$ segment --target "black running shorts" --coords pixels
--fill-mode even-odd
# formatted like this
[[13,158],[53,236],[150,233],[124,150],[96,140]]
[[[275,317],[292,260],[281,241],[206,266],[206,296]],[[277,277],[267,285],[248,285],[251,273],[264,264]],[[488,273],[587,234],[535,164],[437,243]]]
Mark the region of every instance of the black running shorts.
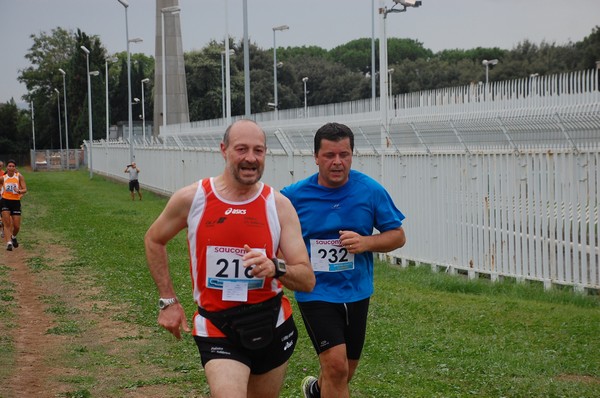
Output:
[[321,301],[298,302],[298,303],[307,332],[318,355],[319,354],[334,346],[345,344],[348,358],[354,360],[359,360],[365,340],[369,298],[357,302],[347,303],[332,303]]
[[286,321],[277,328],[272,343],[263,349],[255,350],[249,350],[233,343],[228,338],[213,338],[194,336],[194,338],[199,350],[203,366],[212,359],[230,359],[235,360],[244,364],[250,368],[252,374],[258,375],[266,373],[280,366],[289,360],[295,348],[298,334],[292,315]]

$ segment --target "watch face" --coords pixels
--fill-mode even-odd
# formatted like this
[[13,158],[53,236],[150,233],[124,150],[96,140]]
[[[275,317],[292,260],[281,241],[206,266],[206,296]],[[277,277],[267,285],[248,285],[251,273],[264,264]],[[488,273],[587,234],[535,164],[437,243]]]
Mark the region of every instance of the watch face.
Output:
[[276,266],[277,264],[277,269],[281,272],[285,272],[287,268],[286,267],[286,263],[280,260],[278,260]]
[[166,299],[161,299],[163,298],[159,299],[159,309],[163,309],[177,302],[177,300],[176,298]]

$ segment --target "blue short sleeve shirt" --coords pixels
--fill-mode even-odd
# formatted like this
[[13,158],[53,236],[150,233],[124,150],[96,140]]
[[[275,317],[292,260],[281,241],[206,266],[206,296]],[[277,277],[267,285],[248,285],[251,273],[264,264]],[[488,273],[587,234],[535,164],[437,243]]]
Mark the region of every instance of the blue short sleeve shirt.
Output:
[[315,272],[317,284],[311,293],[295,292],[296,300],[300,302],[311,301],[324,301],[338,303],[359,301],[371,296],[373,292],[373,255],[371,251],[351,256],[339,243],[339,230],[352,230],[364,236],[372,235],[375,229],[382,232],[400,227],[405,217],[396,207],[391,198],[383,186],[369,176],[355,170],[351,170],[348,182],[339,188],[327,188],[318,184],[316,174],[284,188],[281,193],[290,199],[299,216],[303,237]]

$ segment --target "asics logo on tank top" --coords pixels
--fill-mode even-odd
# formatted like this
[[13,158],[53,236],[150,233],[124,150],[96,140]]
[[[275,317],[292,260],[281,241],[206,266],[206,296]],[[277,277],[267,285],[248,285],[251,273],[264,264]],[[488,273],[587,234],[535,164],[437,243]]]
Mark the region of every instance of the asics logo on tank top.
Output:
[[238,209],[228,208],[225,212],[224,214],[227,215],[245,215],[246,213],[246,209]]

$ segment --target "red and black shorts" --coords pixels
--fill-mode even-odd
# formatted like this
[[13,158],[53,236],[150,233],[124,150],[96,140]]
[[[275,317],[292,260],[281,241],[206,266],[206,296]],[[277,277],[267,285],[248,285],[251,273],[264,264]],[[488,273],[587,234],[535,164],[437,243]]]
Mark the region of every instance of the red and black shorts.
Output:
[[198,347],[200,354],[203,367],[212,359],[231,359],[242,363],[249,367],[252,374],[258,375],[266,373],[280,366],[289,360],[295,348],[298,336],[298,332],[292,315],[285,322],[275,329],[275,334],[271,343],[264,348],[256,350],[250,350],[232,342],[227,338],[213,338],[194,336],[195,341]]

